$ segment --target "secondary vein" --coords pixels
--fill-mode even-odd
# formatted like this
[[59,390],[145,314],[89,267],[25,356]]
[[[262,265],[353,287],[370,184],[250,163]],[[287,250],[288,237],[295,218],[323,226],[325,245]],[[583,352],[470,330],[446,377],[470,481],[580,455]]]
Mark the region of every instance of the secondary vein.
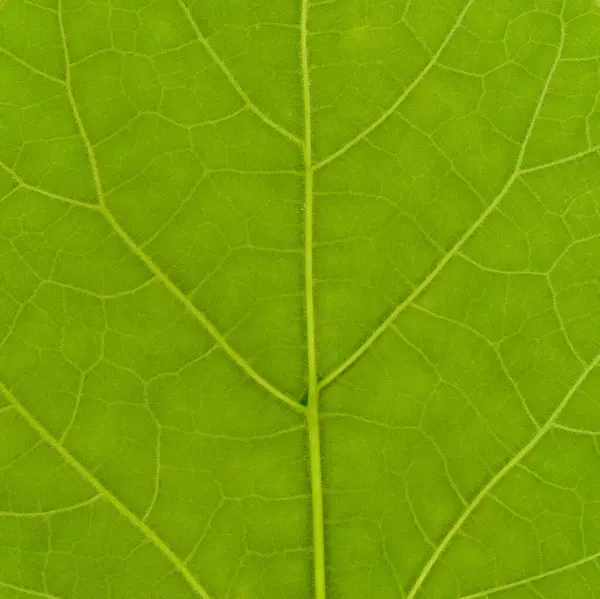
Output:
[[[511,470],[518,463],[533,450],[558,419],[574,394],[585,381],[589,375],[598,365],[600,358],[600,353],[586,368],[548,419],[537,431],[530,441],[487,483],[455,522],[426,563],[408,594],[406,599],[414,599],[433,568],[464,523],[487,495]],[[562,56],[565,37],[564,27],[563,27],[560,43],[553,63],[548,73],[543,87],[521,146],[513,173],[503,191],[508,192],[514,180],[521,174],[521,170],[527,148],[557,68]],[[499,204],[498,197],[494,203]]]
[[508,473],[532,451],[552,428],[554,424],[560,417],[572,398],[600,363],[600,353],[586,367],[547,420],[534,435],[529,442],[522,447],[488,482],[475,497],[469,505],[460,515],[432,554],[420,573],[408,594],[406,599],[414,599],[433,568],[463,525],[475,510],[495,487],[505,478]]
[[390,326],[404,310],[412,304],[433,282],[444,269],[454,256],[458,255],[461,249],[481,227],[512,189],[513,185],[525,171],[522,168],[526,151],[554,75],[562,56],[564,41],[564,29],[558,50],[553,63],[549,71],[520,148],[513,170],[501,190],[491,202],[460,238],[440,260],[433,269],[411,293],[402,301],[396,307],[367,339],[345,360],[322,380],[319,385],[321,389],[329,385],[354,364],[375,342]]
[[266,114],[253,102],[223,61],[214,49],[200,29],[189,8],[183,0],[176,0],[186,17],[198,40],[210,57],[230,83],[233,88],[249,109],[268,126],[288,140],[298,146],[302,146],[302,141],[293,133],[289,131],[283,126],[273,120]]
[[120,225],[111,212],[103,205],[101,212],[117,235],[131,251],[181,303],[191,315],[202,324],[223,351],[245,374],[273,396],[295,411],[304,412],[304,407],[288,396],[259,374],[228,342],[225,337],[200,309],[199,310],[191,300],[139,246]]
[[468,0],[453,25],[440,45],[423,68],[408,86],[404,90],[390,107],[376,119],[346,143],[340,148],[324,158],[313,167],[315,171],[321,169],[339,158],[387,121],[398,109],[406,99],[434,67],[437,63],[443,52],[452,40],[462,24],[467,14],[475,0]]
[[525,585],[530,585],[535,582],[543,580],[552,576],[572,570],[578,567],[599,559],[600,557],[600,551],[593,554],[579,559],[556,568],[505,584],[479,591],[461,597],[458,599],[489,599],[490,595],[513,589]]
[[69,53],[62,15],[62,0],[59,0],[59,26],[63,44],[66,73],[66,92],[79,134],[84,144],[92,173],[99,205],[98,209],[113,230],[122,241],[162,283],[205,328],[229,358],[238,365],[243,372],[272,395],[297,412],[304,412],[304,407],[277,388],[258,373],[252,367],[227,341],[225,337],[202,311],[198,309],[190,299],[139,246],[121,226],[108,207],[93,146],[88,136],[73,94],[71,80]]
[[39,436],[44,442],[55,450],[67,464],[71,467],[107,501],[133,526],[137,529],[163,554],[186,581],[199,597],[203,599],[211,599],[210,595],[192,574],[183,562],[169,546],[146,524],[126,506],[75,458],[35,417],[12,393],[4,384],[0,381],[0,392],[18,413]]

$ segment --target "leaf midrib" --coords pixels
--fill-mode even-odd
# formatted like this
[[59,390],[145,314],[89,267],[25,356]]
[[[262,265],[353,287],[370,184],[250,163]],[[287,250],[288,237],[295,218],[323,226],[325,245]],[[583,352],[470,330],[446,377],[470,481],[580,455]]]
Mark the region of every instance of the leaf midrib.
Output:
[[314,292],[314,173],[312,146],[312,119],[308,33],[309,0],[302,0],[301,8],[300,43],[303,101],[304,141],[303,148],[305,201],[304,206],[304,249],[305,297],[307,353],[307,381],[308,395],[306,411],[308,436],[312,523],[313,553],[313,579],[315,599],[326,599],[326,575],[323,484],[319,402],[320,396],[317,374],[315,301]]

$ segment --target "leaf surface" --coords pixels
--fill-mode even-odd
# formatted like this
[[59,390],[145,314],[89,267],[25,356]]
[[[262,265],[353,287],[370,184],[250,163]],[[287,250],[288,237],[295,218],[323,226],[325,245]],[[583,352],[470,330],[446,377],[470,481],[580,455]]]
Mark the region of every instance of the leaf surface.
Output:
[[600,9],[589,0],[220,0],[0,0],[0,599],[96,599],[594,599],[600,590]]

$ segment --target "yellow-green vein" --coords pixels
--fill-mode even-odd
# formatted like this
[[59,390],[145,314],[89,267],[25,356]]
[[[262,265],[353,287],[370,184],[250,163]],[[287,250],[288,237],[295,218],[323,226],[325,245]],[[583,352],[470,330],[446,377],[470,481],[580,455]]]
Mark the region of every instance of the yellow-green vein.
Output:
[[561,573],[569,571],[583,565],[600,559],[600,552],[596,553],[556,568],[502,585],[490,588],[463,596],[459,599],[489,599],[490,595],[533,583]]
[[324,167],[336,160],[386,122],[398,109],[406,99],[432,69],[438,61],[445,48],[446,48],[460,27],[468,11],[475,0],[469,0],[459,14],[456,20],[437,50],[419,73],[405,89],[391,106],[375,120],[336,151],[319,161],[314,167],[315,171]]
[[308,0],[302,0],[300,36],[302,81],[303,85],[304,139],[303,148],[305,176],[304,232],[306,336],[307,340],[308,392],[307,414],[308,426],[313,538],[313,560],[315,599],[326,599],[325,556],[322,466],[319,413],[319,389],[317,375],[315,324],[313,256],[314,248],[313,238],[314,230],[314,209],[312,147],[311,98],[310,85],[308,38]]
[[186,581],[199,597],[203,599],[212,599],[200,583],[192,574],[183,562],[169,546],[145,523],[113,494],[70,453],[17,399],[4,384],[0,381],[0,391],[17,412],[39,436],[44,442],[55,450],[67,464],[71,467],[125,518],[128,522],[138,530],[163,554]]
[[227,356],[231,359],[253,380],[272,395],[296,411],[304,412],[304,408],[298,403],[261,376],[243,357],[232,348],[223,335],[201,311],[197,308],[189,298],[136,243],[119,224],[107,205],[94,149],[87,133],[72,91],[69,53],[62,15],[62,0],[59,0],[59,23],[63,46],[66,69],[66,85],[67,95],[78,130],[84,144],[92,172],[97,196],[99,203],[99,211],[122,241],[182,304],[188,312],[198,320],[211,335]]
[[239,96],[250,110],[267,125],[275,131],[296,145],[301,146],[303,143],[301,139],[276,122],[267,115],[253,102],[223,61],[210,44],[200,29],[189,8],[183,0],[176,0],[202,46],[210,57],[219,68]]
[[305,408],[260,375],[228,342],[224,336],[212,323],[194,304],[190,299],[135,242],[119,224],[107,207],[103,204],[100,210],[114,231],[125,244],[170,292],[178,299],[188,312],[194,316],[212,336],[220,347],[228,356],[246,375],[267,391],[286,405],[296,411],[304,412]]
[[454,523],[425,564],[407,595],[406,599],[414,599],[434,566],[440,558],[465,522],[488,495],[513,468],[531,452],[551,429],[566,407],[573,396],[600,362],[600,353],[586,367],[548,419],[536,432],[529,442],[522,447],[487,483],[479,492]]
[[564,42],[564,30],[563,30],[560,44],[554,61],[548,72],[546,79],[522,142],[511,174],[498,194],[458,240],[440,260],[433,269],[422,281],[385,319],[365,341],[345,360],[322,380],[319,386],[323,388],[330,384],[357,361],[376,341],[383,334],[402,312],[414,302],[431,284],[444,269],[454,256],[456,256],[467,242],[497,208],[511,189],[515,182],[523,173],[522,166],[528,145],[555,72],[561,59]]

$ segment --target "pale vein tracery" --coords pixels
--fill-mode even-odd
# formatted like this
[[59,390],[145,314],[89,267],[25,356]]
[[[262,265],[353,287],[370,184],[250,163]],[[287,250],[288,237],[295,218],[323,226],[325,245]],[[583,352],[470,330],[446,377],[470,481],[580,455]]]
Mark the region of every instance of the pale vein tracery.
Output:
[[[500,210],[503,203],[523,177],[594,155],[599,146],[573,152],[568,156],[524,167],[525,157],[564,53],[565,25],[561,19],[562,38],[530,117],[513,166],[501,189],[413,289],[391,310],[381,323],[348,357],[319,380],[317,352],[317,316],[315,312],[315,174],[342,160],[350,150],[369,140],[371,134],[387,125],[434,68],[463,25],[477,0],[467,0],[449,30],[427,63],[390,106],[340,148],[317,160],[313,150],[314,121],[311,100],[311,75],[309,18],[310,0],[302,0],[299,17],[299,51],[302,83],[303,133],[301,138],[276,121],[252,99],[204,35],[190,7],[182,0],[175,1],[210,60],[215,63],[249,112],[275,133],[302,152],[304,170],[298,171],[282,170],[280,174],[302,176],[304,185],[304,245],[302,249],[304,273],[304,300],[306,323],[307,406],[303,405],[270,381],[230,344],[226,336],[193,301],[193,293],[185,293],[146,248],[162,229],[144,243],[139,243],[117,219],[109,207],[95,148],[88,133],[73,90],[69,44],[65,30],[63,0],[58,0],[58,20],[65,66],[65,81],[33,67],[12,52],[2,49],[2,53],[33,73],[63,87],[92,172],[97,203],[90,204],[45,190],[40,186],[28,183],[13,167],[0,163],[0,167],[20,188],[41,194],[51,200],[70,205],[69,209],[90,211],[99,215],[130,253],[139,260],[151,275],[148,284],[157,281],[211,336],[215,344],[240,371],[274,400],[304,418],[308,442],[312,514],[312,567],[315,599],[327,599],[324,501],[321,396],[365,357],[376,352],[376,344],[388,330],[396,331],[396,322],[409,307],[417,307],[415,311],[444,323],[456,323],[487,342],[486,337],[470,325],[414,304],[437,282],[456,259],[462,256],[475,268],[479,263],[463,253],[468,244]],[[549,415],[541,420],[534,415],[496,344],[489,342],[499,361],[503,375],[513,387],[536,430],[533,436],[494,473],[469,500],[463,498],[459,489],[454,489],[464,505],[461,513],[446,526],[445,532],[435,544],[427,538],[432,550],[408,589],[396,577],[397,591],[407,599],[422,597],[427,580],[445,553],[475,512],[508,475],[557,429],[576,434],[578,429],[558,424],[572,399],[589,380],[600,362],[600,354],[584,362],[561,321],[562,331],[573,353],[585,367]],[[159,495],[160,453],[152,501],[142,518],[66,446],[66,438],[76,416],[76,409],[62,437],[58,437],[29,410],[6,383],[0,382],[0,391],[9,404],[0,411],[13,410],[94,490],[92,497],[63,510],[23,513],[21,517],[39,517],[94,505],[100,498],[108,503],[166,558],[197,596],[203,599],[216,599],[195,573],[190,562],[204,538],[204,534],[184,559],[147,522]],[[526,585],[596,560],[598,552],[544,572],[462,596],[461,599],[475,599]],[[219,490],[222,496],[218,507],[211,515],[205,531],[209,530],[216,513],[223,505],[226,494]],[[374,425],[368,419],[356,416],[357,421],[367,426]],[[561,317],[553,287],[554,312]],[[222,435],[222,439],[237,443],[239,438]],[[13,517],[12,512],[0,512],[0,517]],[[427,535],[413,513],[422,536]],[[295,426],[282,432],[305,430]],[[327,416],[331,418],[342,414],[330,411]],[[581,434],[597,435],[593,430]]]

